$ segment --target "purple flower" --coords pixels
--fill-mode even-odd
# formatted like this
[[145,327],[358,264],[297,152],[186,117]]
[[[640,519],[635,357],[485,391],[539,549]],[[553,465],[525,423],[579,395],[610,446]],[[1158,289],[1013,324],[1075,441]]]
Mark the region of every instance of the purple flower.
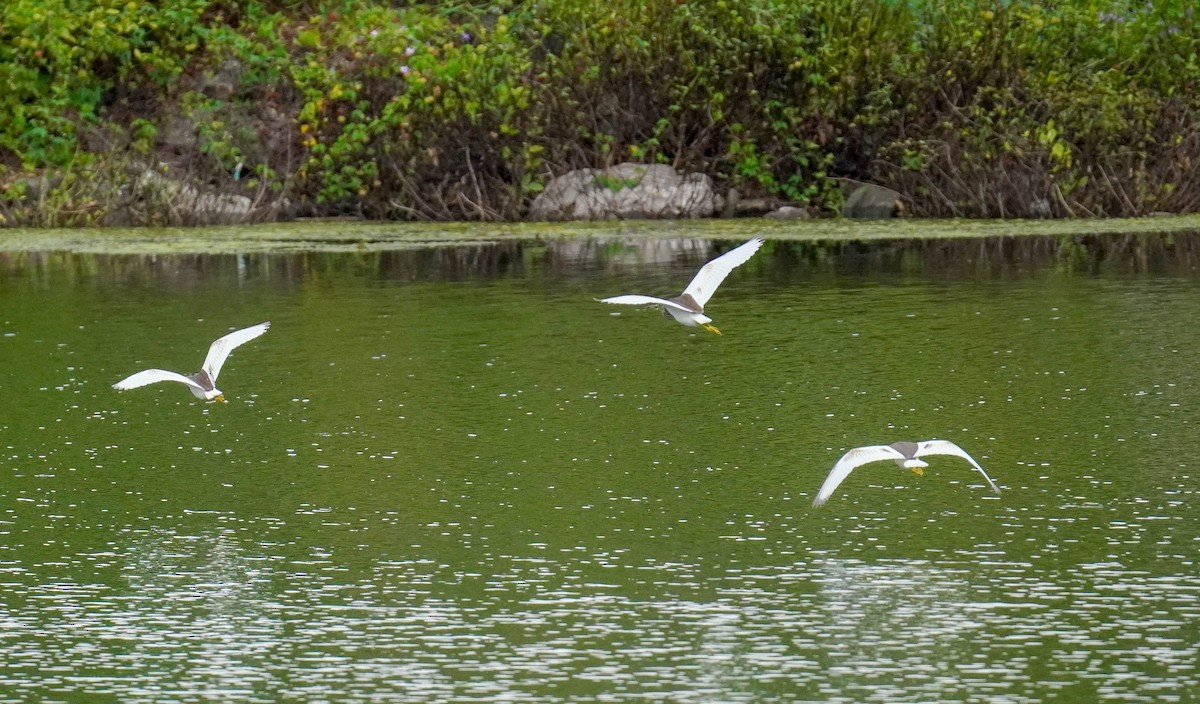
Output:
[[462,32],[460,36],[462,42],[470,42],[472,38],[471,34],[468,32]]
[[410,46],[405,49],[405,55],[410,57],[414,55],[416,51],[415,47]]
[[398,69],[402,75],[407,75],[411,72],[411,68],[407,65],[403,65]]

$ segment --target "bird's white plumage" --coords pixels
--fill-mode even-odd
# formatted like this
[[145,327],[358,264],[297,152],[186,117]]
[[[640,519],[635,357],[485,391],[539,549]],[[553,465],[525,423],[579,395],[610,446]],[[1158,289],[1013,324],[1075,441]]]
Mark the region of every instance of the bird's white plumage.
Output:
[[[820,506],[826,502],[841,483],[855,468],[868,463],[883,460],[892,460],[903,467],[905,462],[911,460],[894,447],[885,445],[856,447],[843,455],[831,470],[813,501],[813,506]],[[914,458],[929,455],[951,455],[967,460],[984,478],[994,492],[1000,493],[1000,489],[977,462],[959,446],[952,442],[943,440],[930,440],[917,443],[917,450],[912,454]]]
[[692,311],[677,302],[645,295],[630,294],[601,299],[599,300],[606,303],[619,304],[639,305],[652,304],[678,310],[685,313],[692,313]]
[[703,266],[685,289],[684,294],[689,295],[703,308],[716,290],[733,269],[749,260],[765,242],[760,238],[754,238],[710,261]]
[[127,390],[164,381],[174,381],[182,383],[203,394],[206,390],[192,379],[176,372],[159,369],[147,369],[134,374],[114,384],[113,388],[119,390]]
[[901,461],[905,459],[904,455],[890,446],[883,445],[854,448],[845,453],[832,468],[814,500],[813,505],[818,506],[824,504],[847,476],[856,468],[864,464],[888,459]]
[[671,300],[636,294],[621,295],[598,300],[605,303],[637,305],[659,305],[677,321],[685,325],[694,326],[700,325],[713,332],[719,334],[718,330],[710,325],[711,319],[703,314],[703,308],[716,290],[733,269],[747,261],[763,244],[762,238],[753,238],[732,250],[706,263],[694,277],[678,300]]
[[265,322],[260,324],[230,333],[214,341],[210,347],[202,368],[209,376],[211,380],[215,385],[219,373],[222,366],[232,350],[241,345],[264,334],[270,326],[270,322]]
[[919,457],[925,455],[947,455],[956,456],[966,460],[981,474],[995,493],[1000,493],[1000,489],[981,466],[965,451],[953,442],[941,440],[930,440],[919,443],[919,448],[915,454]]
[[196,397],[206,400],[215,399],[224,401],[222,392],[216,388],[216,380],[221,368],[231,352],[237,347],[263,334],[270,326],[269,321],[230,333],[211,343],[200,373],[189,377],[175,372],[159,369],[149,369],[138,372],[114,384],[113,389],[126,390],[164,381],[173,381],[185,384]]

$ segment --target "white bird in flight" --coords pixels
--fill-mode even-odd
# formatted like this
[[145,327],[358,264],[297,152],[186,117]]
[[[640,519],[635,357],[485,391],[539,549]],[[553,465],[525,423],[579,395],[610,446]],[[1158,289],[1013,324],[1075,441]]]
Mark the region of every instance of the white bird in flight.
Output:
[[621,295],[599,300],[606,303],[640,305],[651,304],[660,306],[664,314],[668,314],[681,324],[688,326],[700,326],[712,333],[720,335],[720,331],[710,324],[712,319],[703,314],[704,307],[717,288],[733,269],[747,261],[763,244],[762,238],[753,238],[732,250],[706,263],[699,271],[681,295],[675,298],[667,299],[635,294]]
[[185,384],[195,397],[207,400],[214,399],[219,402],[226,402],[222,392],[214,386],[222,366],[231,352],[239,346],[262,335],[270,327],[270,321],[230,333],[212,342],[200,372],[186,376],[175,372],[159,369],[147,369],[134,374],[114,384],[112,388],[122,391],[164,381],[173,381]]
[[942,440],[929,440],[918,443],[903,441],[885,445],[868,446],[855,448],[847,451],[831,470],[813,502],[813,506],[820,506],[826,502],[844,479],[856,468],[864,464],[884,460],[892,460],[902,468],[910,469],[919,476],[928,464],[918,458],[927,455],[953,455],[967,460],[984,478],[995,493],[1001,493],[999,488],[976,461],[955,443]]

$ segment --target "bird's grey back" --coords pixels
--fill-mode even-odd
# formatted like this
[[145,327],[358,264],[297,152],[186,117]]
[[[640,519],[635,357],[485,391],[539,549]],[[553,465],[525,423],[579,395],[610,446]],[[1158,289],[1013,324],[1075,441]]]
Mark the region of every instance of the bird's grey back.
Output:
[[891,444],[890,446],[902,454],[907,459],[913,459],[916,455],[919,446],[917,442],[904,441],[900,441]]
[[190,379],[194,381],[206,390],[211,391],[216,388],[214,384],[206,371],[202,370],[194,374],[188,375]]
[[680,296],[669,300],[678,303],[683,306],[696,313],[703,313],[703,306],[698,303],[690,294],[685,293]]

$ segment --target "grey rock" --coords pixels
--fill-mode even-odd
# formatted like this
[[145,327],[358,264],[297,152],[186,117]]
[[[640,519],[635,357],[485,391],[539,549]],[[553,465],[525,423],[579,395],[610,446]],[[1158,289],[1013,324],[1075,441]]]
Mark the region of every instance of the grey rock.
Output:
[[782,206],[766,214],[764,217],[768,219],[779,220],[788,220],[805,219],[809,218],[809,213],[806,209],[793,206]]
[[172,179],[152,169],[147,169],[141,173],[137,181],[138,194],[148,200],[166,206],[172,214],[171,220],[178,224],[203,224],[208,225],[241,223],[250,219],[253,204],[250,198],[244,196],[204,192],[190,184]]
[[741,194],[736,188],[731,188],[725,193],[724,204],[722,211],[721,217],[726,218],[730,218],[735,217],[742,202]]
[[848,192],[843,210],[843,216],[848,218],[871,219],[893,218],[901,211],[902,195],[891,189],[867,183],[847,181],[844,186]]
[[531,205],[529,217],[535,220],[675,219],[685,219],[711,217],[722,210],[724,200],[715,190],[711,178],[702,174],[679,175],[671,166],[624,163],[604,170],[584,169],[572,171],[553,180]]
[[746,198],[738,201],[735,205],[733,215],[740,217],[761,217],[774,210],[779,204],[778,200],[765,198]]

